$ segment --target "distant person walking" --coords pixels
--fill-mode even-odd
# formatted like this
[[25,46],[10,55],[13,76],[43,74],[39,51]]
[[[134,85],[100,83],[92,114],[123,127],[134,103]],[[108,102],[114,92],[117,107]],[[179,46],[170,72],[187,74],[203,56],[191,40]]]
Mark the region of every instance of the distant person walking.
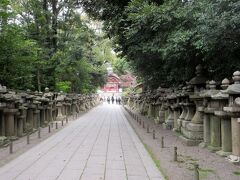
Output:
[[107,101],[109,105],[110,103],[110,97],[107,97]]
[[113,96],[112,95],[111,101],[112,99],[112,104],[114,104],[114,100],[115,100]]
[[116,104],[120,103],[118,102],[118,98],[116,96]]
[[118,101],[119,106],[121,103],[121,98],[119,96]]

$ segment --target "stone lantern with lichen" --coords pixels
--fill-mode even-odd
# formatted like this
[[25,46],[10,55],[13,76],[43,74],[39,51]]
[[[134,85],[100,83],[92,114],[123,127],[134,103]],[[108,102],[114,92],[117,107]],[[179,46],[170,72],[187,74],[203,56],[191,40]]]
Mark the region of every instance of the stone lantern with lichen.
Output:
[[226,113],[231,117],[231,121],[232,139],[232,155],[229,155],[229,160],[234,163],[240,163],[240,97],[240,71],[237,71],[233,73],[233,78],[234,84],[231,85],[223,92],[226,93],[229,95],[229,101],[228,106],[223,108]]

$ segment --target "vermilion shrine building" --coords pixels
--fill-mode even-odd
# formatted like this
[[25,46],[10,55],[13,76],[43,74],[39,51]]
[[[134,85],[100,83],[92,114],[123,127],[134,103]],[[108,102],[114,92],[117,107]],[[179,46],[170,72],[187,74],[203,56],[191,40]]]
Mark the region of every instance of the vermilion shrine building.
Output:
[[118,93],[120,88],[121,82],[120,78],[115,74],[109,74],[107,78],[107,82],[102,89],[105,93],[106,92]]
[[103,88],[101,89],[106,93],[117,93],[121,92],[122,89],[135,86],[136,84],[136,78],[132,75],[130,73],[125,75],[120,76],[122,77],[117,77],[119,76],[113,73],[109,73],[107,78],[107,82]]

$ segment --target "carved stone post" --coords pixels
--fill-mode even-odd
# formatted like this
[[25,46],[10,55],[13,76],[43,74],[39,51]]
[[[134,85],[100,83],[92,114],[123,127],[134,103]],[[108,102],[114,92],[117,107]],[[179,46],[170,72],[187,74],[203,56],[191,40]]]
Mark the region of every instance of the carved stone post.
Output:
[[[196,68],[196,77],[190,80],[189,85],[193,87],[194,89],[194,93],[189,95],[190,100],[194,101],[195,107],[195,113],[190,122],[187,124],[186,125],[183,131],[184,138],[183,136],[182,138],[186,143],[188,145],[198,145],[203,139],[203,113],[200,111],[202,110],[201,108],[203,103],[203,99],[200,95],[200,94],[205,86],[206,79],[203,75],[203,69],[201,65],[198,65]],[[185,117],[188,118],[188,115]]]
[[[220,91],[218,94],[214,95],[211,96],[212,99],[219,101],[219,108],[215,111],[214,112],[215,116],[218,116],[221,120],[221,149],[222,150],[215,152],[221,156],[227,156],[231,154],[232,150],[232,140],[231,131],[232,133],[231,126],[231,119],[227,114],[227,113],[223,111],[223,107],[227,106],[228,105],[228,101],[229,95],[224,93]],[[229,85],[229,81],[228,79],[224,79],[222,82],[222,86],[220,87],[225,90]]]
[[231,85],[227,88],[226,93],[229,94],[229,102],[228,107],[224,107],[224,111],[226,111],[231,118],[232,138],[232,155],[229,156],[229,160],[232,162],[236,163],[240,163],[240,119],[240,75],[240,71],[236,71],[233,75],[234,84]]
[[17,125],[15,118],[16,113],[17,115],[18,110],[15,106],[15,102],[17,99],[16,95],[13,93],[9,93],[4,95],[4,101],[6,102],[6,106],[3,110],[4,117],[5,123],[5,136],[6,136],[10,139],[16,139],[17,137],[17,133],[16,129]]
[[177,120],[177,131],[181,132],[182,124],[182,120],[183,122],[187,114],[187,109],[185,105],[184,105],[186,101],[187,97],[186,91],[186,87],[183,87],[181,92],[177,95],[179,99],[179,105],[181,109],[181,113]]

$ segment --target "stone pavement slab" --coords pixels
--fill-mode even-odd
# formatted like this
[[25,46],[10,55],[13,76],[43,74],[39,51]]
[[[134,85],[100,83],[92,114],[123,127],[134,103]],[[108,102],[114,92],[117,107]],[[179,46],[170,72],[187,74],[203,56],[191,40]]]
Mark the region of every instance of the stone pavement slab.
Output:
[[154,180],[160,180],[164,179],[162,175],[158,170],[148,153],[123,114],[121,106],[115,105],[108,105],[104,104],[93,109],[68,126],[34,147],[17,158],[0,168],[0,180],[16,179],[21,180],[30,180],[34,179],[49,180],[76,180],[129,180]]

